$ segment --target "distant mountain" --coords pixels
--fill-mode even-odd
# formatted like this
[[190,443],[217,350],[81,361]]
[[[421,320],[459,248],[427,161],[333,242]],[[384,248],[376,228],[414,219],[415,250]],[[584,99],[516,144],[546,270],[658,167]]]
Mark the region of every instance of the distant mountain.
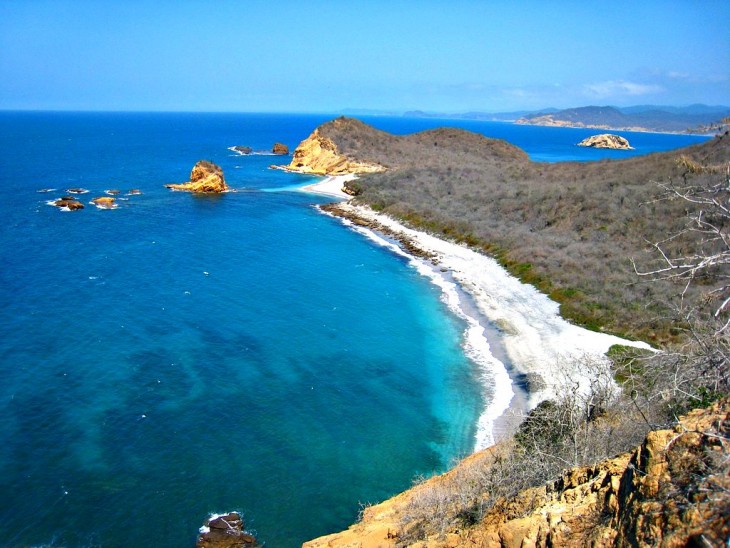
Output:
[[547,114],[532,114],[519,118],[516,123],[521,124],[570,127],[580,127],[621,130],[671,132],[718,133],[728,126],[730,114],[730,107],[722,106],[709,106],[697,104],[684,107],[672,107],[645,105],[631,107],[591,106],[566,109]]
[[509,112],[499,112],[493,113],[477,111],[473,111],[464,113],[456,113],[428,112],[418,110],[405,112],[402,117],[413,118],[429,118],[452,119],[460,119],[490,121],[515,121],[520,118],[528,116],[547,114],[558,112],[557,108],[547,108],[538,111],[532,110],[524,110]]

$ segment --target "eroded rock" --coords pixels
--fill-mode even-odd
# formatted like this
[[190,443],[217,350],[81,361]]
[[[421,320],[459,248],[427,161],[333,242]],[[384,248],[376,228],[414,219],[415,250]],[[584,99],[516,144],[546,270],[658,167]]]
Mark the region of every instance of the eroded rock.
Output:
[[164,186],[174,190],[180,190],[198,193],[220,193],[228,190],[222,169],[217,165],[209,161],[201,160],[195,164],[191,172],[189,181],[181,184],[168,184]]
[[289,147],[286,145],[278,142],[273,145],[272,151],[274,154],[281,155],[288,155],[289,153]]
[[200,534],[196,543],[196,548],[245,548],[258,546],[257,542],[255,537],[245,532],[242,518],[239,513],[233,512],[225,515],[211,515],[200,529]]
[[578,146],[599,148],[603,148],[625,150],[633,150],[628,141],[628,140],[620,136],[612,134],[601,134],[589,137],[578,143]]

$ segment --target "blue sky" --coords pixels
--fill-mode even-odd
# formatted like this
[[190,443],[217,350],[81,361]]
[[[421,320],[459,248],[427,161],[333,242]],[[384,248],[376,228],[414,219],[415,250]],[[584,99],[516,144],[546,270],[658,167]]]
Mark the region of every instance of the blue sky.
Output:
[[347,108],[457,112],[474,110],[490,112],[589,105],[684,104],[730,104],[730,1],[561,2],[557,1],[319,1],[315,0],[143,1],[0,0],[0,109],[230,111],[255,112],[337,112]]

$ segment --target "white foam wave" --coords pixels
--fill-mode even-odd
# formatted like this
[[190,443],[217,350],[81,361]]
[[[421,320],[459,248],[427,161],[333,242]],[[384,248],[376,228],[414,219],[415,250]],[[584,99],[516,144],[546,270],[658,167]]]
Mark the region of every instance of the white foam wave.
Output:
[[52,188],[43,188],[45,189],[40,189],[35,192],[42,193],[46,193],[55,191],[58,189]]

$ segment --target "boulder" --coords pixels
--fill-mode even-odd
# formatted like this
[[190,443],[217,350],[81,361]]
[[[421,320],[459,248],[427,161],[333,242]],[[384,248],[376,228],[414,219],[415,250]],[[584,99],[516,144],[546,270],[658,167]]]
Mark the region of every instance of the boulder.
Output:
[[628,140],[620,136],[612,134],[601,134],[587,138],[580,142],[577,146],[600,148],[604,148],[626,150],[633,150],[628,141]]
[[209,161],[201,160],[195,164],[191,172],[189,181],[181,184],[168,184],[164,186],[174,190],[180,190],[198,193],[219,193],[227,191],[228,187],[225,181],[222,169],[217,165]]
[[70,197],[64,197],[64,198],[56,200],[53,205],[60,208],[66,208],[70,210],[75,210],[84,209],[84,205],[77,200],[73,198],[65,199]]
[[286,145],[278,142],[273,145],[272,151],[274,154],[281,155],[288,155],[289,153],[289,147]]
[[213,515],[208,518],[200,529],[200,534],[196,544],[196,548],[239,548],[254,547],[258,545],[255,537],[247,533],[243,529],[243,521],[240,515],[235,512],[224,515]]

